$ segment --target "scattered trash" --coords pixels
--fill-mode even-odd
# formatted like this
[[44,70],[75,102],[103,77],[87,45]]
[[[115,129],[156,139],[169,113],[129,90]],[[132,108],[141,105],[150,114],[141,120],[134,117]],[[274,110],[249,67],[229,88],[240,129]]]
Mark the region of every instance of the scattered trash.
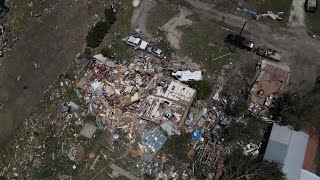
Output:
[[281,14],[282,15],[285,13],[283,12],[279,12],[276,14],[275,14],[271,11],[267,11],[267,13],[265,14],[261,14],[257,15],[257,19],[261,19],[259,18],[268,16],[272,18],[274,20],[282,20]]
[[32,62],[35,67],[36,68],[40,68],[40,64],[35,62]]

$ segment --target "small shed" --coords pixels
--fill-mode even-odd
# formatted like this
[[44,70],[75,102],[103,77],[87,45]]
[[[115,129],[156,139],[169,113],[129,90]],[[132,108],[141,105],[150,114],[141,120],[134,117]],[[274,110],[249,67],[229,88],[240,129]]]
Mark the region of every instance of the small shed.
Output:
[[306,0],[305,3],[305,8],[306,12],[316,12],[317,8],[317,0]]

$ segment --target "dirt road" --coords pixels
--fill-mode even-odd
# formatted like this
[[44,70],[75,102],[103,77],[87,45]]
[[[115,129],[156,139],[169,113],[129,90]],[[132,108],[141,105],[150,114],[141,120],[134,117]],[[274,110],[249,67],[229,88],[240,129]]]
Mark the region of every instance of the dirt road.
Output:
[[152,35],[147,31],[146,24],[147,17],[148,13],[156,4],[156,2],[151,0],[141,0],[139,6],[137,7],[135,7],[131,20],[131,26],[132,30],[136,30],[134,29],[139,28],[144,36],[147,38],[151,39],[152,37]]
[[[283,53],[282,63],[283,62],[291,66],[291,77],[290,81],[299,85],[303,85],[306,88],[311,88],[319,72],[320,62],[320,42],[310,37],[306,32],[304,28],[298,27],[285,29],[277,27],[272,27],[255,20],[248,21],[245,29],[244,36],[253,40],[256,44],[271,47]],[[209,5],[200,1],[190,0],[184,0],[194,7],[193,12],[199,15],[201,19],[207,19],[222,26],[226,26],[231,29],[237,30],[239,31],[242,26],[245,19],[237,16],[219,11],[215,9],[211,9]]]
[[183,32],[177,29],[179,27],[187,25],[192,25],[192,21],[186,18],[188,16],[192,15],[192,12],[188,9],[184,7],[180,9],[180,12],[178,16],[173,18],[163,26],[163,28],[166,32],[167,34],[167,38],[170,43],[174,48],[179,49],[180,49],[180,42]]
[[292,27],[304,27],[305,25],[305,13],[304,6],[305,0],[293,0],[292,6],[289,19],[289,25]]
[[[89,13],[87,1],[68,1],[58,0],[59,2],[56,8],[46,15],[27,22],[27,26],[21,31],[21,35],[13,50],[11,51],[2,59],[3,67],[0,71],[0,100],[3,100],[3,105],[0,110],[0,142],[6,141],[13,131],[24,118],[28,117],[33,108],[42,97],[43,93],[54,80],[61,74],[65,72],[69,63],[82,48],[84,44],[84,38],[89,27],[93,25],[93,14]],[[97,7],[101,8],[95,12],[101,11],[104,7],[101,1],[92,2],[93,8]],[[12,7],[12,12],[14,12],[14,8],[22,8],[20,7]],[[26,11],[25,14],[31,14]]]

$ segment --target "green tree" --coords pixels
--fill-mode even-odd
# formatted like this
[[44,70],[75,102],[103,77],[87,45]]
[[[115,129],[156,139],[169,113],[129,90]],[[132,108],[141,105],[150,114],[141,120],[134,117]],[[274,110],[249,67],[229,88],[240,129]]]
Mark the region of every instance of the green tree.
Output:
[[107,10],[106,8],[104,12],[105,16],[105,22],[109,25],[115,24],[114,23],[116,20],[116,15],[111,8],[107,8]]
[[212,91],[212,84],[207,80],[202,80],[198,81],[191,81],[188,83],[189,85],[197,90],[197,97],[198,99],[202,99],[202,100],[206,99],[211,95]]
[[301,100],[299,95],[295,93],[291,92],[289,92],[281,95],[277,100],[274,107],[270,109],[273,117],[273,119],[277,120],[280,118],[288,119],[286,118],[292,113],[300,111],[299,110],[299,105],[298,107],[300,100]]
[[86,37],[86,41],[88,46],[94,48],[98,47],[102,41],[104,37],[108,31],[110,26],[105,22],[103,21],[98,21],[95,26],[89,30],[89,31]]
[[274,162],[272,162],[264,161],[262,156],[255,157],[247,156],[243,155],[242,150],[238,149],[234,151],[234,152],[227,156],[225,163],[226,163],[226,167],[224,173],[224,177],[228,179],[237,180],[285,180],[286,178],[285,174],[282,172],[281,167],[278,163]]
[[102,55],[106,57],[111,59],[112,58],[114,57],[114,54],[111,48],[105,46],[105,47],[102,48],[100,52]]
[[272,115],[274,120],[277,120],[282,122],[285,124],[293,126],[297,131],[303,125],[308,125],[314,128],[318,131],[320,131],[320,120],[319,122],[320,114],[320,90],[319,86],[315,86],[313,90],[305,96],[301,97],[296,93],[291,92],[282,94],[276,102],[274,107],[270,109]]
[[316,85],[312,91],[307,95],[302,98],[302,102],[298,104],[300,104],[300,109],[302,109],[295,114],[302,122],[307,123],[317,130],[318,131],[320,131],[320,120],[319,122],[320,116],[320,86],[318,85]]
[[230,103],[233,100],[229,100],[229,102],[226,106],[226,114],[236,117],[241,116],[244,114],[247,114],[248,110],[248,106],[247,97],[245,96],[241,96],[241,97],[237,99],[234,103]]
[[229,127],[226,128],[225,133],[225,143],[230,144],[237,143],[235,142],[240,142],[244,144],[247,144],[251,142],[254,143],[258,144],[260,141],[263,135],[263,128],[264,128],[259,120],[247,120],[247,122],[246,124],[242,123],[235,123],[237,122],[232,123]]

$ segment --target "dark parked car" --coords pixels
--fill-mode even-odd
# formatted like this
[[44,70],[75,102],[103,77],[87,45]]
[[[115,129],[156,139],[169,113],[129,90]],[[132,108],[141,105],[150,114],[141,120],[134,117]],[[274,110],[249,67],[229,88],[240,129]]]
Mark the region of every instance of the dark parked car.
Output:
[[239,48],[249,50],[249,51],[253,49],[254,45],[254,43],[239,35],[229,34],[228,35],[225,39],[225,42],[233,46],[235,46]]

